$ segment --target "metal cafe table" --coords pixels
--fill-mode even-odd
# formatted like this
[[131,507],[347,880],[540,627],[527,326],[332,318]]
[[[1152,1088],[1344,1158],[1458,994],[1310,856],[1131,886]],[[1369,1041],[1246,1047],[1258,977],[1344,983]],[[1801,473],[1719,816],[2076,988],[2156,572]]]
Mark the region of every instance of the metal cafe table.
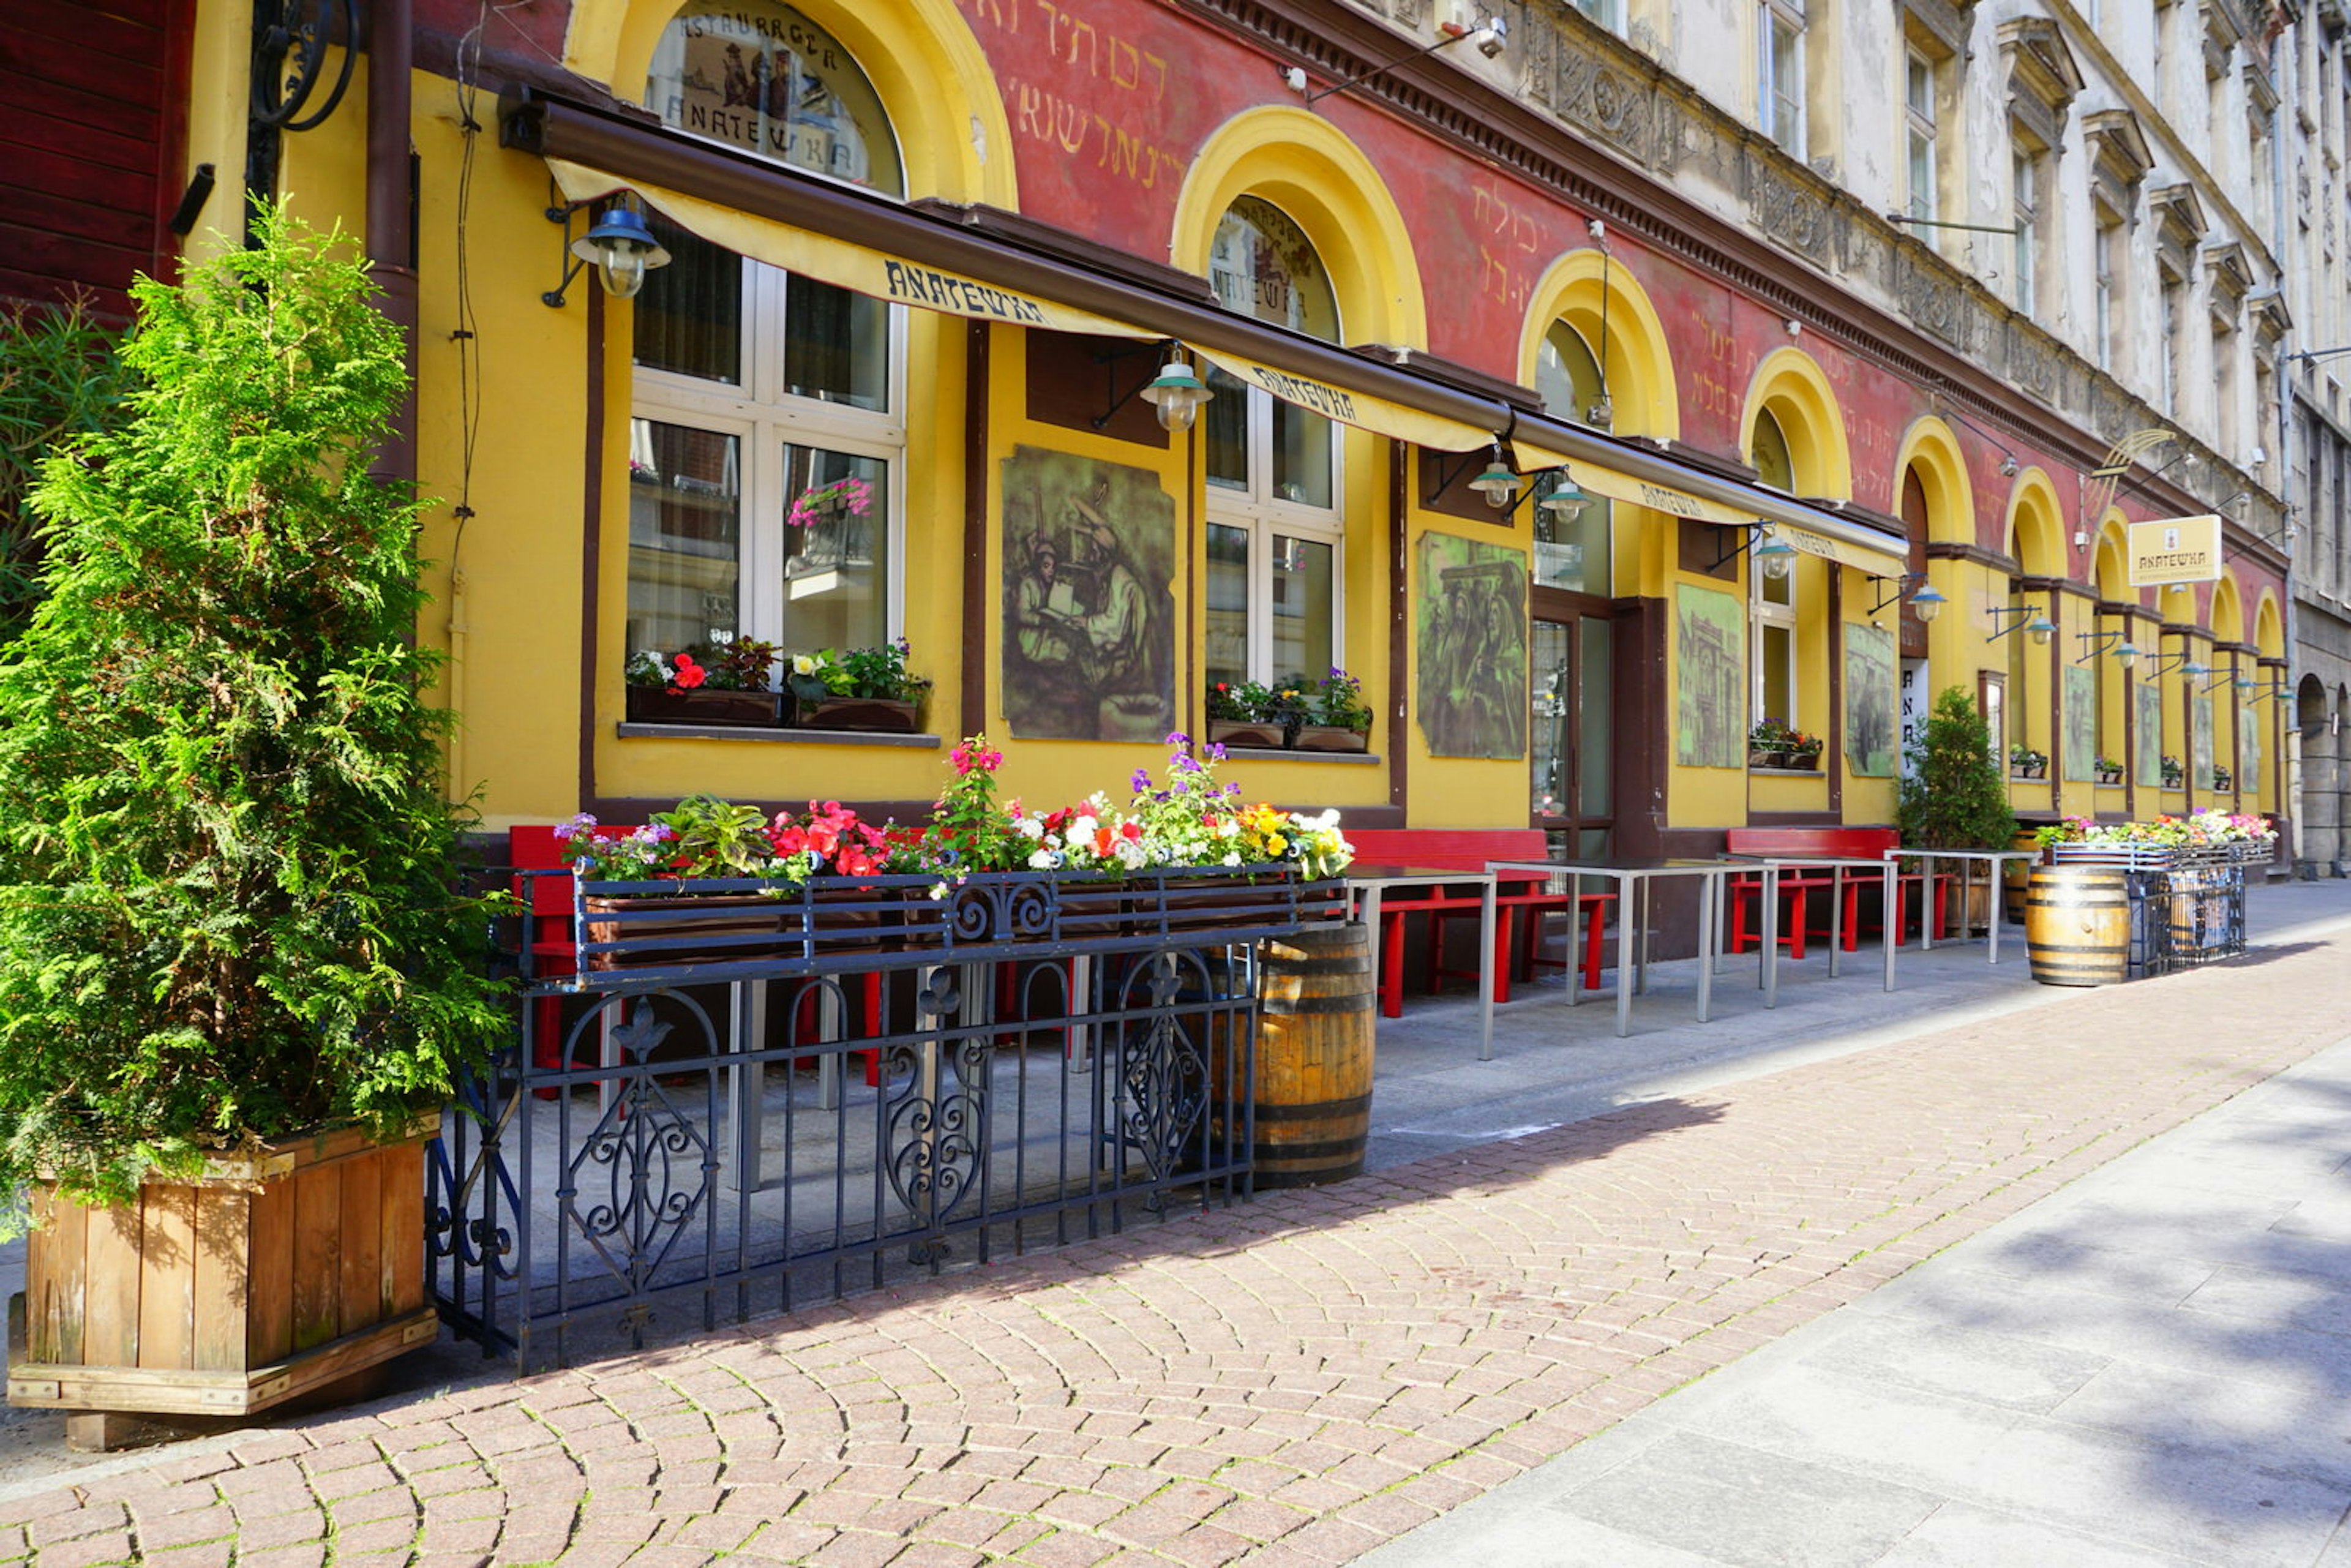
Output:
[[[2040,850],[1964,850],[1903,848],[1886,851],[1889,862],[1902,857],[1918,860],[1925,879],[1923,884],[1931,898],[1935,861],[1959,862],[1961,923],[1965,926],[1968,890],[1973,881],[1970,868],[1977,863],[1986,864],[1988,962],[1996,964],[2002,914],[2002,881],[2006,863],[2012,861],[2036,863],[2043,858]],[[1931,919],[1921,919],[1921,950],[1932,948]]]
[[[1569,953],[1579,951],[1582,880],[1590,878],[1615,883],[1620,888],[1616,1012],[1616,1035],[1628,1035],[1632,996],[1646,990],[1647,936],[1652,883],[1666,877],[1694,877],[1699,879],[1697,1019],[1708,1022],[1712,978],[1720,946],[1720,912],[1727,876],[1741,870],[1761,873],[1766,881],[1767,927],[1761,964],[1767,1007],[1776,1007],[1776,925],[1771,914],[1776,907],[1777,867],[1769,862],[1733,862],[1721,859],[1649,859],[1488,862],[1488,871],[1499,873],[1537,873],[1568,880]],[[1567,995],[1571,1007],[1580,1002],[1578,977],[1571,969]]]
[[1357,862],[1350,863],[1343,873],[1352,917],[1367,928],[1372,982],[1376,991],[1381,975],[1381,906],[1384,892],[1392,887],[1475,886],[1480,893],[1479,984],[1481,1061],[1493,1060],[1493,940],[1496,919],[1496,877],[1490,868],[1484,871]]
[[[1845,882],[1848,873],[1873,877],[1880,881],[1884,989],[1894,990],[1898,922],[1894,918],[1898,883],[1898,866],[1890,851],[1885,859],[1798,852],[1731,856],[1730,864],[1745,872],[1771,870],[1763,894],[1762,947],[1777,957],[1778,872],[1829,871],[1831,877],[1829,903],[1828,972],[1831,978],[1839,976],[1844,942],[1843,924]],[[1775,990],[1775,964],[1766,963],[1763,982],[1768,993]]]

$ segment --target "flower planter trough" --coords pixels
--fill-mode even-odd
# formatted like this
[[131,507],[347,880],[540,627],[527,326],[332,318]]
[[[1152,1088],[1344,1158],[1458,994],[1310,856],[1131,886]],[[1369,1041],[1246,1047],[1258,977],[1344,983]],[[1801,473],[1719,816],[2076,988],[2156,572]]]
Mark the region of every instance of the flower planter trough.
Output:
[[258,1157],[217,1156],[197,1182],[148,1184],[135,1207],[89,1207],[37,1189],[32,1202],[48,1222],[28,1239],[21,1343],[12,1343],[7,1391],[11,1405],[67,1410],[69,1447],[103,1450],[164,1427],[236,1422],[302,1396],[318,1395],[436,1336],[438,1322],[424,1285],[423,1133],[381,1145],[352,1128],[326,1134],[269,1145]]

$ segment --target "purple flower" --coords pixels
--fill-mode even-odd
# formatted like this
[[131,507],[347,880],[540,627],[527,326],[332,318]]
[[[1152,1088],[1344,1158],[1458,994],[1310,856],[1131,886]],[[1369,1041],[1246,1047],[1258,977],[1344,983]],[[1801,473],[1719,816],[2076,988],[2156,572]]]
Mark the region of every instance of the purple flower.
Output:
[[1227,760],[1227,754],[1226,747],[1220,743],[1211,744],[1208,753],[1211,762],[1221,762]]
[[1173,747],[1188,747],[1190,741],[1188,735],[1183,732],[1177,731],[1168,733],[1164,743]]
[[1151,789],[1151,777],[1147,768],[1138,767],[1131,779],[1131,792],[1139,796],[1146,792]]

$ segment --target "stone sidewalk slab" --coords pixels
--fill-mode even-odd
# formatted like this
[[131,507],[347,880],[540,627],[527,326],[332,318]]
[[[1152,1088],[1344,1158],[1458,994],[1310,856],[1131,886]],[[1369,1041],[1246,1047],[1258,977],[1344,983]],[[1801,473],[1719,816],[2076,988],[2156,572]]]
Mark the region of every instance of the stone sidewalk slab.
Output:
[[[1483,1561],[1544,1565],[1834,1563],[1861,1565],[2083,1563],[2311,1564],[2351,1560],[2351,1251],[2340,1244],[2351,1220],[2351,1039],[2346,1039],[1737,1364],[1656,1404],[1603,1436],[1364,1559],[1378,1568]],[[2267,1031],[2259,1008],[2238,1022],[2241,1036]]]
[[[1886,1282],[2340,1039],[2351,1012],[2351,935],[2338,929],[2164,981],[2049,998],[2040,1006],[1388,1169],[1330,1189],[1292,1193],[565,1372],[400,1400],[0,1502],[0,1557],[79,1563],[700,1563],[1146,1564],[1339,1563],[1357,1558],[1564,1456],[1570,1468],[1606,1458],[1626,1416],[1846,1303],[1874,1298],[1865,1359],[1844,1376],[1883,1400],[1908,1326]],[[2025,1334],[2008,1304],[2016,1274],[1976,1270],[1956,1330],[2001,1338],[2001,1397],[1975,1410],[1949,1363],[1921,1363],[1946,1432],[1986,1458],[1963,1510],[1928,1485],[1921,1454],[1862,1478],[1837,1461],[1886,1428],[1882,1407],[1782,1424],[1776,1451],[1731,1431],[1666,1430],[1673,1467],[1616,1477],[1591,1563],[1679,1562],[1729,1535],[1642,1536],[1643,1495],[1753,1541],[1766,1526],[1736,1501],[1760,1485],[1784,1515],[1823,1520],[1825,1563],[1907,1542],[1917,1562],[1965,1561],[2048,1481],[2034,1465],[1995,1462],[2009,1434],[2057,1423],[2110,1362],[2140,1355],[2149,1336],[2115,1316],[2168,1281],[2136,1241],[2119,1260],[2084,1259],[2062,1336]],[[2134,1530],[2086,1497],[2037,1536],[2143,1561],[2208,1511],[2255,1553],[2300,1549],[2324,1469],[2279,1475],[2268,1511],[2182,1493],[2155,1530]],[[2232,1314],[2198,1311],[2194,1353],[2320,1354],[2307,1300],[2237,1297]],[[2233,1224],[2262,1212],[2304,1267],[2351,1218],[2351,1207],[2273,1212],[2259,1190],[2218,1195],[2198,1216],[2197,1247],[2225,1248]],[[2296,1113],[2279,1124],[2314,1165],[2324,1125]],[[2126,1473],[2137,1439],[2109,1419],[2107,1471]],[[2241,1289],[2220,1257],[2188,1289]]]

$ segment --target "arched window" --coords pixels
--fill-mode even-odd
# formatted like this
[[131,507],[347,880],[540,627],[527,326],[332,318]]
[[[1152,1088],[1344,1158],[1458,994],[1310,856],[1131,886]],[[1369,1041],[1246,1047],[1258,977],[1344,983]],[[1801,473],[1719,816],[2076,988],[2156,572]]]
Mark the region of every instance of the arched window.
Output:
[[[1606,596],[1613,591],[1610,549],[1613,531],[1613,504],[1596,496],[1565,521],[1545,507],[1534,507],[1536,584]],[[1601,364],[1583,334],[1564,319],[1552,321],[1538,351],[1535,383],[1546,411],[1555,417],[1581,423],[1607,397]],[[1538,496],[1550,493],[1549,478],[1537,480]]]
[[904,195],[902,162],[886,113],[872,85],[843,47],[799,11],[772,0],[691,0],[666,26],[652,57],[645,100],[670,127],[756,155],[894,195]]
[[[1798,635],[1797,570],[1776,578],[1750,568],[1750,610],[1753,625],[1753,716],[1756,720],[1775,719],[1793,728],[1803,727],[1798,710]],[[1789,493],[1795,488],[1793,462],[1789,442],[1776,417],[1767,409],[1757,412],[1749,457],[1763,486]]]
[[[651,220],[673,263],[650,273],[634,306],[627,653],[664,655],[745,635],[778,643],[786,653],[880,644],[896,621],[904,417],[902,309],[737,256],[653,216]],[[845,49],[800,14],[773,0],[694,0],[670,24],[654,53],[647,102],[676,129],[895,194],[904,189],[897,146],[872,86]]]
[[[1203,413],[1208,507],[1205,678],[1209,682],[1318,680],[1343,655],[1338,631],[1341,537],[1336,431],[1328,420],[1212,368],[1207,380],[1215,394]],[[1329,276],[1311,241],[1288,214],[1259,197],[1235,199],[1219,224],[1210,249],[1209,281],[1225,308],[1329,341],[1340,340],[1336,298]]]

